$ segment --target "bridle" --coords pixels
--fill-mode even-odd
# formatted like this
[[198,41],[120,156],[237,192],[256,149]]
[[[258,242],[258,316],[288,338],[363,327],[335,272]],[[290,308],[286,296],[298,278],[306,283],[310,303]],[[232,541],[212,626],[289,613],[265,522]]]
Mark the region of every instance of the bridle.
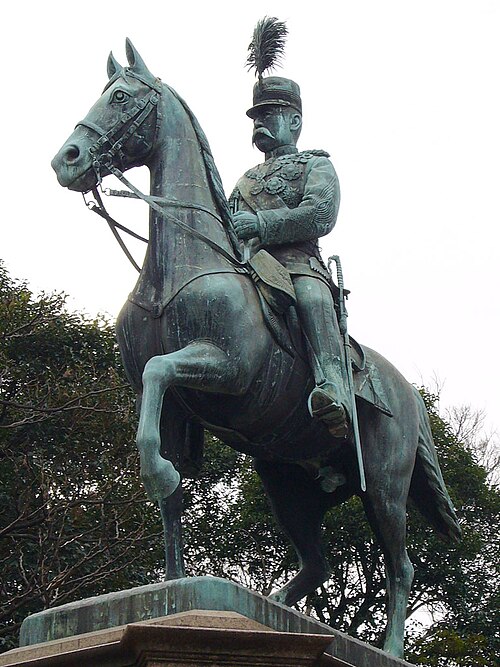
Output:
[[[92,166],[96,174],[98,186],[101,182],[101,167],[108,169],[113,165],[114,158],[118,157],[122,165],[125,159],[123,148],[156,108],[157,113],[154,137],[144,157],[151,151],[155,143],[161,121],[161,114],[158,108],[158,103],[162,94],[160,80],[156,79],[153,83],[130,69],[126,69],[125,74],[140,81],[150,89],[148,93],[136,102],[128,111],[124,111],[116,122],[107,132],[96,124],[86,119],[77,123],[76,127],[83,126],[97,133],[99,138],[88,148],[93,160]],[[122,73],[118,71],[108,83],[103,92],[105,92],[116,79],[121,77]]]
[[[141,199],[151,208],[188,233],[202,241],[221,255],[234,266],[242,268],[244,264],[211,239],[174,216],[165,209],[166,206],[177,208],[191,208],[203,211],[209,214],[222,224],[222,219],[208,208],[201,205],[171,199],[155,197],[145,194],[135,187],[113,163],[116,157],[123,166],[125,158],[124,147],[149,117],[156,109],[156,124],[153,140],[142,158],[146,158],[154,148],[162,117],[158,106],[162,93],[160,79],[156,79],[153,83],[127,67],[125,74],[139,80],[151,90],[128,110],[124,112],[119,119],[107,132],[96,124],[86,119],[77,123],[76,127],[80,126],[85,127],[97,133],[98,138],[88,149],[92,157],[92,168],[96,175],[96,186],[91,190],[95,201],[85,199],[89,191],[83,193],[84,201],[88,208],[106,220],[119,245],[136,270],[141,271],[116,229],[119,229],[148,244],[148,240],[114,220],[107,211],[97,187],[99,187],[104,194]],[[102,173],[103,169],[115,175],[129,190],[102,190]],[[103,92],[113,84],[116,79],[122,77],[124,72],[117,72],[109,81]]]

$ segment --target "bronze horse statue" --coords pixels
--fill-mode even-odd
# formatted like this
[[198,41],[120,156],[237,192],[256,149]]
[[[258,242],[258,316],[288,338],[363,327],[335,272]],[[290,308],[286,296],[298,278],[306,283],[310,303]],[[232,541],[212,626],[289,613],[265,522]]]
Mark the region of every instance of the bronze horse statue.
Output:
[[[98,100],[52,161],[61,186],[84,193],[93,189],[102,177],[112,172],[128,184],[123,172],[132,167],[146,164],[151,174],[150,196],[143,196],[150,206],[149,243],[140,276],[116,323],[117,336],[125,368],[140,403],[140,419],[137,437],[143,482],[150,498],[160,504],[166,537],[167,579],[184,576],[180,522],[183,501],[179,474],[189,474],[189,464],[198,458],[205,428],[232,447],[252,456],[277,519],[296,550],[301,568],[296,576],[271,597],[290,606],[322,584],[329,576],[327,561],[319,543],[324,512],[355,494],[360,496],[369,521],[384,552],[387,581],[387,626],[384,650],[400,657],[403,653],[404,621],[414,571],[406,550],[406,506],[409,495],[433,527],[444,537],[457,539],[461,532],[442,478],[425,407],[419,394],[386,359],[368,348],[362,349],[367,365],[375,374],[389,408],[385,413],[361,397],[357,401],[367,489],[362,493],[353,440],[334,439],[322,423],[310,417],[306,401],[314,383],[292,308],[288,315],[288,329],[263,307],[259,293],[240,256],[227,203],[206,137],[186,103],[168,86],[152,75],[131,42],[126,40],[128,67],[122,67],[111,54],[108,61],[109,82]],[[328,488],[319,471],[327,469],[331,484]]]

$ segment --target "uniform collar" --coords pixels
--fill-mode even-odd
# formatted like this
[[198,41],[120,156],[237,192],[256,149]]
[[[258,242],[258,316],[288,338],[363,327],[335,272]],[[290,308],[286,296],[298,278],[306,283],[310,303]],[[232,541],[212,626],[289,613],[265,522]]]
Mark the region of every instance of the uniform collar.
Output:
[[286,145],[280,146],[265,154],[266,161],[285,155],[298,153],[298,150],[296,146],[292,144],[288,144]]

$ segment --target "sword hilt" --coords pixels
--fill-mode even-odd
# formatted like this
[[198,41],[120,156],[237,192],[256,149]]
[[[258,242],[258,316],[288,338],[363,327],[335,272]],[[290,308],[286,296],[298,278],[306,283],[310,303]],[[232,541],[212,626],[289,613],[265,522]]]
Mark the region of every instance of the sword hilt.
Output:
[[339,328],[341,333],[344,337],[347,335],[347,318],[348,314],[345,302],[346,298],[344,285],[342,268],[340,258],[338,255],[332,255],[328,260],[328,269],[331,275],[332,274],[331,267],[332,262],[335,262],[336,266],[337,280],[337,285],[339,289],[339,301],[340,311],[338,319]]

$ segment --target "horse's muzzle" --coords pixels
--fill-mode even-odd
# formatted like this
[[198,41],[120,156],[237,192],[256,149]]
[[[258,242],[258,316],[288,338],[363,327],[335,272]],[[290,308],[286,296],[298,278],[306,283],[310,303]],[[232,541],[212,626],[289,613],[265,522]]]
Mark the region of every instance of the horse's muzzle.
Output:
[[83,192],[90,190],[96,185],[96,176],[92,166],[92,161],[87,146],[83,146],[81,140],[79,141],[74,136],[75,132],[62,147],[53,159],[51,165],[56,173],[58,181],[60,185],[74,191]]

